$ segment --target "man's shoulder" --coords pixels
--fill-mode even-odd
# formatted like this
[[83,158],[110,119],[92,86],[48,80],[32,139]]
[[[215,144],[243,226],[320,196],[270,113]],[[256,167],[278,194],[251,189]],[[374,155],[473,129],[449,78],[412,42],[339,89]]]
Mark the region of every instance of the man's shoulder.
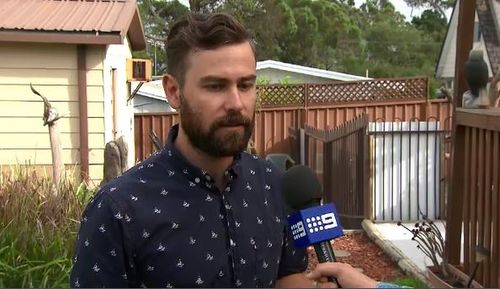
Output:
[[282,175],[282,172],[270,161],[256,155],[245,152],[243,152],[241,158],[244,164],[248,164],[253,166],[264,171],[269,174],[278,176]]
[[101,194],[109,194],[110,197],[117,200],[124,196],[128,197],[130,192],[139,191],[143,188],[147,187],[151,184],[156,183],[155,181],[161,178],[168,169],[168,164],[162,161],[162,157],[160,152],[157,152],[143,161],[137,164],[119,176],[104,184],[99,190]]

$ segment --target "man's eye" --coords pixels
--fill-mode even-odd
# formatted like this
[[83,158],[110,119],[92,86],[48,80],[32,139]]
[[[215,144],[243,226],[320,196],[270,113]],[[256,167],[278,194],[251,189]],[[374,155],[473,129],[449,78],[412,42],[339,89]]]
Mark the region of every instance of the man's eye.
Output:
[[214,91],[218,91],[224,89],[224,84],[216,83],[212,84],[209,84],[205,86],[208,89]]
[[254,83],[250,82],[246,82],[248,83],[242,83],[238,85],[239,89],[245,91],[251,89],[254,85]]

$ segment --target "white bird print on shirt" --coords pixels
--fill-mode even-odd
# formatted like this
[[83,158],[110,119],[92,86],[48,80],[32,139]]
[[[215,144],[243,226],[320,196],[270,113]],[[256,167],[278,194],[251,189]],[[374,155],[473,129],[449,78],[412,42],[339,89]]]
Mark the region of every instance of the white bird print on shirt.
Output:
[[172,287],[174,286],[169,283],[167,283],[165,287],[168,288],[174,288]]
[[166,247],[161,244],[163,243],[160,243],[157,249],[158,251],[163,252],[165,251]]
[[189,182],[189,186],[192,187],[196,186],[196,184],[190,181]]
[[194,237],[190,236],[189,239],[189,243],[190,245],[194,245],[196,243],[196,239]]
[[272,172],[272,169],[268,167],[266,167],[266,172]]
[[207,252],[206,261],[212,261],[214,259],[213,254],[212,256],[209,252],[208,254]]
[[167,152],[169,157],[173,156],[172,155],[172,154],[171,150],[167,150],[169,151]]
[[263,220],[258,217],[256,218],[257,220],[257,222],[259,225],[263,223]]
[[265,186],[265,190],[270,190],[271,188],[271,186],[266,184]]
[[266,269],[267,267],[268,269],[268,263],[265,261],[263,261],[262,268]]
[[149,272],[154,271],[154,266],[152,266],[148,265],[147,267],[147,271],[151,271]]
[[168,195],[168,191],[167,191],[164,189],[163,189],[160,194],[164,196]]
[[252,188],[248,182],[247,181],[246,189],[248,190],[252,190]]
[[213,238],[214,239],[218,237],[218,234],[213,231],[211,231],[211,238]]
[[102,201],[100,201],[97,206],[99,208],[103,207],[102,206]]
[[155,164],[151,163],[147,165],[147,168],[151,168],[155,166],[153,165]]
[[139,199],[137,197],[131,194],[130,196],[132,201],[136,201]]
[[190,205],[188,202],[184,201],[183,202],[183,207],[188,208]]
[[200,278],[202,277],[198,276],[197,280],[195,282],[196,284],[201,285],[205,282]]
[[147,232],[144,228],[143,232],[142,237],[146,239],[147,238],[151,235],[149,234],[151,233]]
[[180,268],[184,267],[184,264],[181,259],[179,259],[176,265],[176,266]]
[[251,169],[249,171],[251,175],[255,175],[255,171]]
[[92,268],[93,271],[98,272],[100,271],[100,269],[97,264],[97,262]]
[[74,286],[78,288],[79,287],[81,286],[78,279],[77,278],[74,284]]
[[170,170],[168,170],[168,176],[171,177],[175,174],[175,172]]
[[130,222],[131,220],[131,219],[126,213],[125,216],[125,220],[126,222]]
[[245,263],[246,265],[246,259],[242,258],[240,258],[240,264],[244,265]]
[[89,240],[87,238],[84,243],[84,244],[87,248],[90,244]]
[[238,287],[242,286],[242,284],[241,280],[237,279],[239,280],[236,280],[235,285]]
[[156,214],[160,214],[161,213],[161,209],[159,209],[155,207],[154,208],[154,213]]
[[124,217],[121,215],[121,212],[119,212],[114,215],[115,218],[120,220],[121,219]]
[[204,222],[205,221],[205,217],[203,215],[199,215],[199,220],[200,222]]
[[142,183],[148,183],[146,181],[141,178],[139,178],[139,182]]
[[211,202],[213,199],[208,193],[205,199],[207,202]]
[[106,232],[105,225],[103,224],[99,227],[99,231],[102,233]]
[[179,228],[179,224],[175,222],[172,222],[171,228],[174,229],[175,229]]
[[243,201],[243,207],[246,207],[244,208],[248,207],[248,204],[244,198]]
[[116,187],[111,187],[110,190],[110,192],[112,192],[116,190]]

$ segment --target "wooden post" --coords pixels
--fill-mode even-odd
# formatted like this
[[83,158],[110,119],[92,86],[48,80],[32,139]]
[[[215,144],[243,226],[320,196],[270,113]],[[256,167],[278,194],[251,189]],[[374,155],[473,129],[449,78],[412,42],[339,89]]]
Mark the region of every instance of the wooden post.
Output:
[[47,98],[42,95],[32,87],[31,83],[30,86],[32,92],[41,97],[44,104],[44,111],[43,116],[44,126],[47,125],[49,130],[49,134],[51,150],[52,162],[52,176],[54,185],[59,184],[63,169],[62,154],[62,150],[59,131],[58,132],[57,120],[61,118],[58,114],[57,110],[51,105]]
[[467,89],[467,85],[464,73],[464,66],[472,46],[473,34],[475,15],[476,0],[459,0],[459,15],[457,31],[457,46],[455,65],[454,96],[453,114],[454,116],[453,137],[451,182],[450,191],[447,192],[447,218],[446,241],[445,256],[450,264],[460,264],[460,244],[462,229],[462,209],[461,211],[463,195],[463,179],[459,174],[462,170],[464,155],[464,147],[465,143],[463,127],[458,127],[456,121],[456,108],[461,107],[463,94]]

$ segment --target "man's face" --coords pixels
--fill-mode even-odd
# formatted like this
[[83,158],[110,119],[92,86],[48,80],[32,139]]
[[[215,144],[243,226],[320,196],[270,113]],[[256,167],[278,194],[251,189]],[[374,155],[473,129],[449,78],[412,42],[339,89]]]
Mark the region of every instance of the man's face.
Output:
[[254,115],[256,96],[256,65],[254,55],[250,43],[226,45],[214,50],[201,50],[192,52],[188,57],[187,68],[181,93],[180,115],[182,128],[188,137],[192,145],[211,156],[218,157],[233,156],[246,148],[252,132],[254,121]]

